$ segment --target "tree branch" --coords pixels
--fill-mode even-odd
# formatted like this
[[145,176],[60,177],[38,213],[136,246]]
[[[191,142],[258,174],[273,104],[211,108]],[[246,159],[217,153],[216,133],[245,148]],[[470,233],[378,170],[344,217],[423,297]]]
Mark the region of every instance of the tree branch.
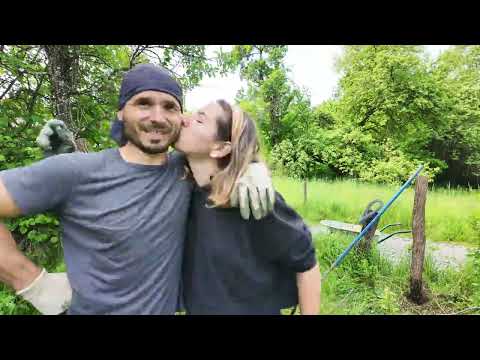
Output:
[[180,49],[175,46],[173,46],[169,48],[176,52],[181,54],[184,56],[191,58],[195,58],[207,61],[211,61],[216,60],[212,58],[208,58],[205,56],[197,55],[193,53],[186,52]]
[[9,85],[6,89],[2,94],[1,96],[0,94],[0,99],[1,101],[4,97],[10,90],[18,79],[18,77],[15,78],[11,81]]
[[139,45],[138,47],[137,45],[133,53],[130,58],[129,66],[130,70],[134,65],[134,62],[137,57],[139,57],[148,46],[149,45]]
[[146,52],[153,54],[157,59],[160,65],[164,64],[163,63],[162,59],[161,59],[159,54],[158,54],[154,51],[152,50],[154,49],[149,49],[147,48],[143,51]]
[[40,89],[46,76],[46,74],[45,74],[43,75],[42,75],[39,82],[38,82],[31,99],[27,107],[27,112],[31,115],[32,115],[34,106],[35,106],[36,100]]
[[104,65],[108,67],[113,70],[116,70],[113,66],[103,59],[97,55],[92,53],[82,53],[81,52],[80,57],[87,57],[96,59],[102,63]]

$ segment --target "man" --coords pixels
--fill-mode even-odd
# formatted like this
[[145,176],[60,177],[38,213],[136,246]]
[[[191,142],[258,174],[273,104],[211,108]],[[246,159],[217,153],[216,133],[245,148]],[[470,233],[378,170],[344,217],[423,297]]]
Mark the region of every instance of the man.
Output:
[[[143,64],[135,67],[124,76],[120,92],[118,119],[124,127],[125,145],[119,148],[109,149],[96,153],[72,153],[51,157],[30,166],[0,172],[0,218],[28,215],[48,211],[56,212],[60,218],[68,278],[62,274],[50,274],[34,264],[16,249],[14,240],[5,226],[0,225],[0,280],[12,287],[44,314],[60,314],[69,305],[68,314],[174,314],[177,307],[180,283],[181,260],[191,188],[191,183],[182,179],[185,161],[180,154],[166,152],[177,139],[182,125],[182,89],[166,71],[150,64]],[[241,180],[245,182],[264,184],[266,174],[261,164],[251,164],[248,173]],[[260,193],[272,190],[259,188]]]

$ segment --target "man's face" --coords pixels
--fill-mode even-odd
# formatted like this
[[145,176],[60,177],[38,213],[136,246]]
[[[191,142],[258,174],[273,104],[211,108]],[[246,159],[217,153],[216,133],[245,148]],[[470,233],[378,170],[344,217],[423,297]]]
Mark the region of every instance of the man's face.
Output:
[[145,153],[150,154],[157,154],[166,152],[171,144],[176,142],[179,136],[182,123],[180,106],[177,100],[172,96],[166,93],[155,91],[145,91],[135,95],[126,103],[124,107],[118,114],[119,119],[124,121],[124,134],[127,140]]

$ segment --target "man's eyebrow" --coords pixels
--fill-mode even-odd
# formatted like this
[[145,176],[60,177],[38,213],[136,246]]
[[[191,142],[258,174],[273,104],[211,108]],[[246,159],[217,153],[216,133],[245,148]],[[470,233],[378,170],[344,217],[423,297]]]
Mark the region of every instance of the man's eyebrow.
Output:
[[142,96],[137,98],[134,100],[134,104],[135,103],[142,101],[146,101],[151,102],[152,100],[152,99],[146,96]]
[[176,101],[168,99],[169,100],[163,100],[163,103],[167,105],[171,105],[177,108],[179,108],[179,106]]

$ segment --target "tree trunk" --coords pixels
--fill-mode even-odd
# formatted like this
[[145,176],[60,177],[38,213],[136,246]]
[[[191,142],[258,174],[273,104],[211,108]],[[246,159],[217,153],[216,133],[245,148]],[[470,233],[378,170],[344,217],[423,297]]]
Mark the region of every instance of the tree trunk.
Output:
[[279,127],[279,121],[276,110],[277,104],[275,99],[270,100],[270,110],[269,108],[271,127],[271,145],[272,147],[278,144],[279,136],[278,137]]
[[425,207],[428,183],[427,178],[423,176],[419,176],[416,183],[414,204],[413,211],[413,228],[412,232],[413,236],[412,259],[411,264],[410,293],[409,298],[417,304],[422,304],[428,301],[422,281],[422,276],[424,261],[426,239],[425,236]]
[[52,90],[55,112],[57,119],[64,121],[67,127],[73,131],[76,136],[80,127],[74,122],[72,114],[72,95],[75,91],[77,87],[79,56],[79,45],[45,45],[44,47],[47,57],[47,68]]
[[49,76],[52,90],[56,118],[65,122],[67,128],[73,132],[77,149],[83,152],[88,152],[88,147],[85,139],[78,139],[81,128],[81,122],[77,122],[72,115],[72,98],[75,93],[78,86],[78,79],[80,50],[80,46],[76,45],[45,45],[44,48],[48,59],[47,66]]
[[76,140],[75,138],[75,143],[77,151],[81,152],[85,152],[85,153],[90,151],[87,140],[84,138],[77,138]]

